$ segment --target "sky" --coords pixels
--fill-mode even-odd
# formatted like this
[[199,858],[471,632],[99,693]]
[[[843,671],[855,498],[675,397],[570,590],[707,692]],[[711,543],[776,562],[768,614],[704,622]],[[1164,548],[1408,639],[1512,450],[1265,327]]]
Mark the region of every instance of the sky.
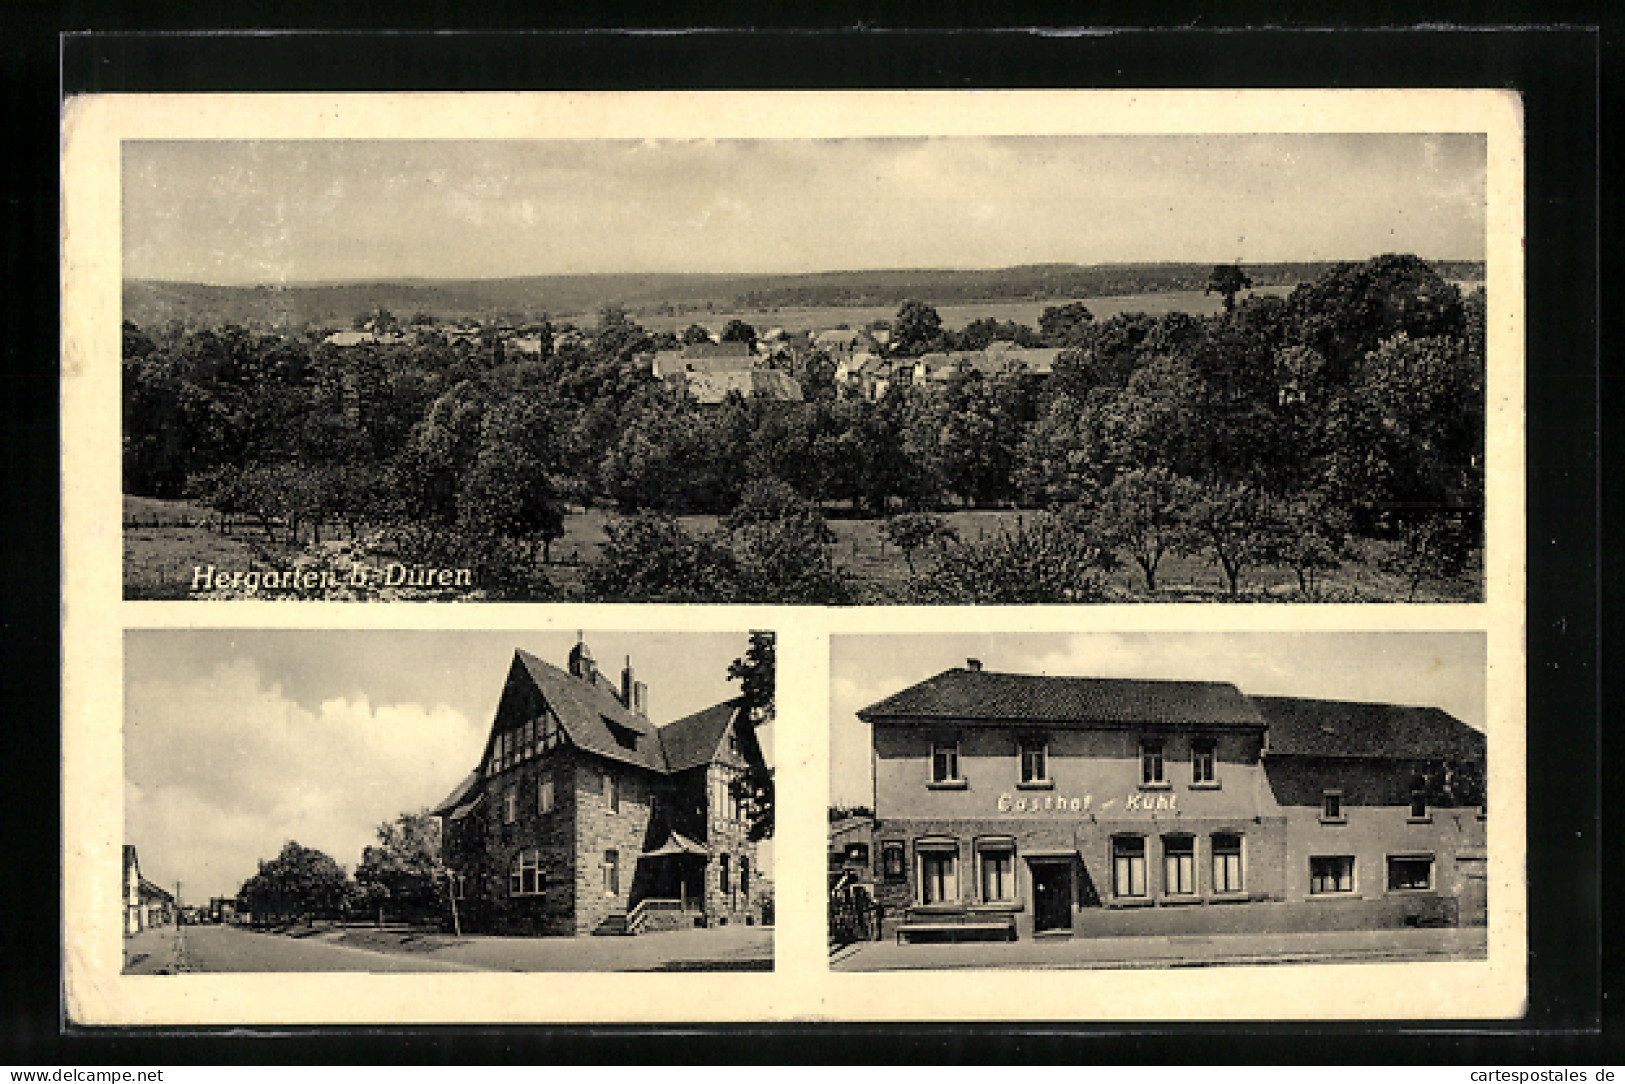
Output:
[[1245,694],[1296,696],[1438,707],[1482,732],[1486,725],[1486,641],[1478,632],[1248,633],[995,634],[831,636],[831,804],[873,806],[868,727],[854,713],[931,676],[977,657],[991,671],[1058,676],[1229,681]]
[[[382,822],[437,804],[474,768],[483,748],[515,648],[522,647],[550,664],[564,666],[576,632],[226,630],[130,630],[125,642],[125,839],[136,846],[144,876],[168,887],[180,879],[184,904],[235,893],[262,859],[274,858],[288,839],[324,851],[351,871]],[[661,725],[738,695],[738,684],[726,680],[727,665],[747,649],[746,633],[588,633],[585,638],[601,668],[618,680],[626,654],[648,688],[651,720]]]
[[1390,252],[1414,253],[1428,260],[1484,258],[1487,143],[1479,134],[1233,135],[975,137],[737,140],[133,141],[122,144],[124,277],[235,284],[406,277],[469,278],[604,272],[793,272],[894,268],[997,268],[1033,263],[1350,261]]

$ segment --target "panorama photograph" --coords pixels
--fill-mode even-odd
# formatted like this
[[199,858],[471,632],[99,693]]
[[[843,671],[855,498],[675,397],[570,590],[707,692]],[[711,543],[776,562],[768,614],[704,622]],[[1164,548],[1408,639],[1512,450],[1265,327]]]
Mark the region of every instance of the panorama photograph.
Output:
[[772,971],[775,920],[773,723],[775,718],[776,646],[774,633],[677,633],[175,629],[126,632],[123,862],[120,910],[125,975],[167,975],[225,972]]
[[829,951],[831,970],[1168,968],[1484,960],[1488,956],[1490,883],[1485,636],[1478,632],[1296,633],[874,634],[831,637],[831,800],[827,838]]
[[123,587],[126,598],[778,603],[815,605],[1150,602],[1475,602],[1484,599],[1486,136],[1370,133],[769,139],[125,140],[121,151]]

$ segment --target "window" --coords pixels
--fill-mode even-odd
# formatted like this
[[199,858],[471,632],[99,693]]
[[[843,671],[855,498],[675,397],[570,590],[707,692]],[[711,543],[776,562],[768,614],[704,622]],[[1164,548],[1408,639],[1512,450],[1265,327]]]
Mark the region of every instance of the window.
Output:
[[958,753],[958,742],[937,742],[932,745],[932,781],[938,783],[956,782],[959,778]]
[[542,814],[550,813],[554,809],[555,799],[555,784],[551,775],[545,775],[540,778],[538,786],[538,812]]
[[1142,786],[1161,786],[1165,784],[1163,749],[1162,741],[1141,741],[1140,747]]
[[1346,821],[1346,813],[1344,808],[1342,791],[1328,790],[1323,792],[1321,818],[1322,822],[1341,823]]
[[1213,874],[1213,892],[1218,893],[1236,893],[1243,891],[1242,837],[1235,833],[1215,833],[1211,838]]
[[882,877],[888,881],[900,881],[904,879],[904,844],[900,841],[887,841],[882,843]]
[[504,793],[504,824],[512,824],[517,820],[518,798],[518,788],[510,786]]
[[1021,782],[1025,784],[1034,784],[1048,782],[1047,767],[1047,742],[1041,738],[1027,738],[1021,740],[1019,752],[1020,758]]
[[464,874],[451,871],[448,875],[449,890],[452,899],[461,900],[466,899],[466,878]]
[[748,856],[741,855],[739,862],[739,876],[740,894],[748,899],[749,891],[749,881],[750,869]]
[[722,893],[727,894],[731,891],[730,886],[730,855],[723,853],[719,859],[719,886]]
[[522,731],[522,754],[525,759],[529,759],[535,754],[536,736],[536,725],[535,720],[529,720],[524,725]]
[[985,903],[1006,903],[1015,901],[1015,873],[1013,844],[1002,842],[982,845],[979,849],[980,893],[981,901]]
[[950,843],[936,844],[921,844],[918,857],[920,876],[920,899],[922,904],[940,904],[957,902],[959,898],[957,874],[957,845]]
[[543,751],[551,750],[561,743],[561,737],[557,721],[550,715],[543,715],[538,721],[538,726],[540,733],[539,745]]
[[1164,863],[1164,894],[1171,896],[1187,896],[1195,894],[1195,841],[1193,836],[1168,836],[1163,839]]
[[1424,891],[1431,890],[1433,886],[1433,856],[1390,856],[1387,860],[1387,886],[1389,891]]
[[846,844],[845,853],[845,862],[867,865],[870,857],[868,844],[860,842]]
[[1193,786],[1210,786],[1216,784],[1216,743],[1210,739],[1197,739],[1192,742],[1191,763],[1191,781]]
[[1137,836],[1113,837],[1112,843],[1114,895],[1127,898],[1147,896],[1146,873],[1146,846],[1144,837]]
[[621,787],[620,780],[614,773],[607,771],[604,774],[604,795],[607,808],[610,813],[615,814],[620,813]]
[[1354,892],[1354,856],[1340,855],[1336,856],[1310,856],[1310,895],[1349,893]]
[[619,895],[620,888],[619,869],[619,855],[616,849],[605,850],[602,864],[605,895],[615,896]]
[[1409,812],[1408,816],[1411,821],[1425,821],[1430,820],[1427,797],[1425,791],[1419,790],[1413,790],[1410,797]]
[[540,866],[538,849],[530,848],[516,853],[510,867],[509,891],[511,896],[522,896],[541,894],[546,886]]

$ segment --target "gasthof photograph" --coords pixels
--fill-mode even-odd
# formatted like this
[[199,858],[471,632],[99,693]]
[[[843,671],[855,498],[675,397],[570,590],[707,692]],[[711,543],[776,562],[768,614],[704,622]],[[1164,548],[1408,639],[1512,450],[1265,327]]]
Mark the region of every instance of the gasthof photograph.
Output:
[[1482,601],[1484,594],[1487,138],[1481,133],[1363,133],[682,139],[135,139],[122,143],[123,586],[127,599],[390,599],[839,604]]
[[774,634],[391,632],[223,629],[127,632],[123,912],[124,974],[335,971],[771,971],[774,927],[772,730],[776,666]]
[[1480,633],[1301,633],[832,636],[832,803],[828,831],[829,931],[832,969],[1145,967],[1484,959],[1487,945],[1489,872],[1486,836],[1485,640]]

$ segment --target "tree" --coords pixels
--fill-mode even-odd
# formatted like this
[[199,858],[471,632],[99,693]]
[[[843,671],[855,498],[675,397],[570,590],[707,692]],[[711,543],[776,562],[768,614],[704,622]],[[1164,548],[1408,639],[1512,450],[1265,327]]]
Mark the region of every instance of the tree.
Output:
[[1226,313],[1234,312],[1236,305],[1236,296],[1243,290],[1252,288],[1253,282],[1239,265],[1219,264],[1212,269],[1204,294],[1215,293],[1221,295]]
[[246,881],[237,896],[258,919],[263,916],[285,922],[297,919],[308,921],[316,917],[337,918],[350,896],[350,881],[342,867],[326,853],[289,841],[275,859],[261,862],[257,873]]
[[728,547],[710,538],[690,536],[670,515],[643,513],[605,526],[608,539],[587,571],[586,590],[591,601],[614,602],[729,602],[738,600],[740,574],[738,562]]
[[882,524],[882,534],[885,539],[903,551],[911,577],[916,571],[912,558],[912,552],[931,543],[941,545],[958,539],[958,534],[941,515],[924,512],[915,512],[892,516]]
[[935,308],[921,301],[911,299],[903,302],[894,321],[891,348],[894,353],[906,356],[916,356],[936,348],[940,345],[943,335],[941,318]]
[[1157,569],[1164,555],[1179,548],[1189,528],[1188,518],[1200,492],[1196,483],[1161,467],[1135,469],[1121,474],[1104,491],[1092,514],[1096,526],[1105,542],[1126,551],[1143,572],[1148,592],[1155,593]]
[[1238,598],[1240,581],[1246,570],[1264,562],[1276,552],[1279,523],[1273,503],[1261,492],[1253,487],[1215,484],[1204,487],[1188,515],[1189,530],[1182,548],[1189,553],[1208,552],[1215,565],[1223,572],[1230,597]]
[[377,845],[367,845],[355,873],[355,881],[363,888],[370,903],[377,908],[379,922],[383,922],[386,903],[402,914],[420,918],[436,913],[443,891],[439,875],[441,856],[441,836],[439,819],[424,809],[416,813],[404,813],[377,826]]
[[734,318],[728,321],[720,335],[720,342],[739,342],[746,343],[754,354],[757,338],[757,332],[753,326],[738,318]]
[[1407,582],[1407,601],[1414,601],[1417,589],[1424,580],[1453,581],[1463,576],[1470,566],[1472,554],[1482,545],[1482,534],[1475,517],[1442,511],[1406,523],[1397,546],[1379,558],[1379,568],[1403,577]]
[[694,345],[708,343],[712,341],[709,331],[700,324],[696,323],[691,325],[682,333],[680,341],[684,345]]
[[[739,681],[741,686],[739,701],[741,712],[751,729],[751,740],[755,742],[755,730],[774,721],[776,717],[776,634],[771,631],[752,631],[745,654],[731,663],[728,669],[729,680]],[[759,759],[753,759],[747,768],[732,780],[731,791],[746,813],[749,840],[756,841],[771,838],[774,833],[776,799],[773,772]]]
[[1320,598],[1320,580],[1325,574],[1338,568],[1347,546],[1350,520],[1348,514],[1322,492],[1312,492],[1302,497],[1287,511],[1291,521],[1279,524],[1280,536],[1274,558],[1292,568],[1297,576],[1301,593],[1306,600],[1315,601]]
[[1105,576],[1117,566],[1116,557],[1081,522],[1044,514],[1031,527],[1018,520],[1017,528],[981,543],[960,545],[946,550],[931,573],[915,580],[915,592],[921,602],[953,604],[1070,603],[1102,601],[1107,595]]
[[1093,315],[1084,303],[1080,301],[1045,308],[1039,318],[1039,330],[1043,337],[1045,345],[1068,348],[1079,348],[1087,345],[1090,328],[1094,319]]

